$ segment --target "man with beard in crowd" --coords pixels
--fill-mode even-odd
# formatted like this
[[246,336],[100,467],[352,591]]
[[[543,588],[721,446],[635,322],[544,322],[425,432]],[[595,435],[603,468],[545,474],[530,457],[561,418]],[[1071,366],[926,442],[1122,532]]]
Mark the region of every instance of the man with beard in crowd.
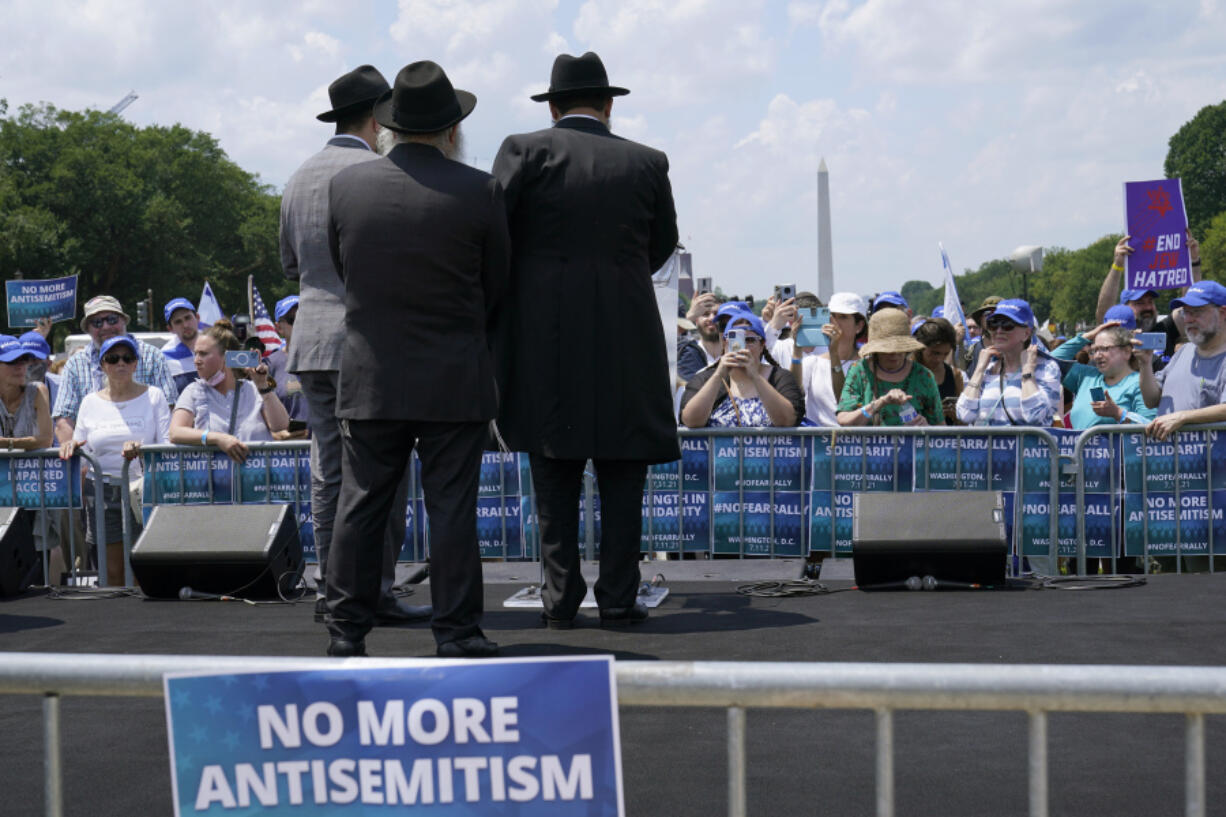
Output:
[[687,313],[687,318],[694,323],[698,334],[697,340],[690,339],[679,346],[677,358],[677,375],[684,385],[699,371],[717,361],[722,354],[722,336],[718,327],[717,314],[721,301],[715,294],[707,292],[695,296]]
[[1151,408],[1158,407],[1159,415],[1147,425],[1147,433],[1161,441],[1184,425],[1226,422],[1226,320],[1226,288],[1214,281],[1199,281],[1190,286],[1183,295],[1171,302],[1172,308],[1182,308],[1184,326],[1189,342],[1178,349],[1165,368],[1155,374],[1151,363],[1153,352],[1136,351],[1140,363],[1140,386],[1146,405]]
[[[1133,253],[1133,247],[1129,244],[1130,236],[1126,235],[1115,246],[1113,262],[1101,287],[1097,303],[1095,323],[1101,324],[1108,309],[1115,305],[1118,292],[1119,303],[1132,309],[1136,319],[1137,329],[1143,332],[1163,332],[1166,336],[1166,346],[1161,358],[1155,357],[1153,364],[1154,371],[1160,371],[1172,357],[1183,334],[1183,317],[1176,303],[1172,301],[1170,314],[1158,321],[1155,299],[1158,293],[1154,290],[1126,289],[1120,292],[1121,278],[1125,270],[1124,263],[1127,257]],[[1194,283],[1200,280],[1200,259],[1199,244],[1188,232],[1186,236],[1191,265],[1191,276]]]

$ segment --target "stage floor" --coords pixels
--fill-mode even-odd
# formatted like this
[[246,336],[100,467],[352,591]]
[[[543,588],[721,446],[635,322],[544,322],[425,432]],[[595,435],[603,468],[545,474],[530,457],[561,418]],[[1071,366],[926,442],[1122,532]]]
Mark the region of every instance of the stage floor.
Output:
[[[805,597],[751,598],[739,594],[720,562],[721,576],[699,581],[666,563],[644,564],[644,576],[671,572],[687,580],[669,581],[670,595],[645,624],[628,631],[601,631],[591,615],[571,632],[540,629],[535,611],[501,606],[524,583],[488,583],[484,628],[507,657],[607,653],[621,660],[852,661],[1226,665],[1226,575],[1155,575],[1145,587],[1107,591],[847,592]],[[0,601],[0,651],[274,655],[322,655],[328,640],[323,626],[313,622],[313,603],[253,607],[239,603],[150,601],[135,598],[71,601],[30,594]],[[1026,815],[1027,721],[1023,713],[902,712],[895,718],[897,814],[902,815]],[[1146,815],[1183,813],[1183,717],[1056,714],[1049,719],[1052,815]],[[751,814],[865,815],[874,813],[874,720],[871,711],[750,710],[748,717],[749,807]],[[66,813],[102,817],[172,813],[163,707],[156,699],[66,698],[63,703]],[[628,815],[713,815],[727,812],[724,710],[624,708],[620,713]],[[0,696],[0,815],[42,814],[41,706],[36,696]],[[381,657],[433,655],[433,641],[427,626],[376,629],[368,639],[369,651]],[[1226,724],[1215,716],[1207,720],[1208,814],[1226,814],[1226,776],[1213,773],[1226,760]],[[415,604],[429,600],[428,584],[413,595]]]

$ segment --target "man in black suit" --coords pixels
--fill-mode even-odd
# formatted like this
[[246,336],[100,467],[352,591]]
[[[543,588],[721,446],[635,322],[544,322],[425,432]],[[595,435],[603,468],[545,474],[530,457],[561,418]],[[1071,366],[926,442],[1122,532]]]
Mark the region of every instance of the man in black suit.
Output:
[[374,108],[378,124],[397,133],[397,143],[387,157],[359,164],[335,174],[329,191],[329,246],[337,270],[345,285],[345,328],[336,414],[342,425],[342,481],[327,578],[331,655],[362,655],[379,599],[383,533],[398,485],[415,445],[419,452],[426,509],[429,517],[432,623],[440,657],[494,656],[498,647],[484,637],[479,625],[483,608],[482,575],[476,531],[476,504],[480,463],[488,422],[496,414],[496,387],[486,325],[507,282],[510,255],[502,189],[492,176],[455,161],[460,140],[459,123],[477,103],[473,94],[453,89],[441,67],[427,60],[406,66]]
[[608,126],[613,98],[630,92],[610,85],[600,57],[590,52],[578,58],[561,54],[554,63],[549,91],[531,98],[549,103],[554,127],[505,139],[492,169],[505,190],[513,251],[510,307],[498,315],[499,428],[511,448],[529,453],[538,507],[544,567],[544,623],[553,628],[570,628],[587,588],[579,570],[578,509],[583,470],[589,458],[596,467],[602,514],[600,572],[595,591],[602,625],[636,623],[648,617],[646,607],[636,603],[643,489],[648,464],[676,460],[679,454],[664,334],[650,277],[673,253],[678,235],[665,154],[613,135]]

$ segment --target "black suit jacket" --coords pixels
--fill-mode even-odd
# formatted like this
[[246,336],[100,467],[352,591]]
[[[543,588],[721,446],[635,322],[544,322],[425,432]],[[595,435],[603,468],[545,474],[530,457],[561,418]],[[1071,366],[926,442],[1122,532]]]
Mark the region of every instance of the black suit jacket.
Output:
[[507,309],[499,315],[496,349],[502,398],[498,425],[511,448],[563,459],[629,459],[662,462],[679,457],[664,336],[651,277],[673,252],[678,236],[666,156],[661,152],[612,135],[603,124],[588,118],[564,118],[550,129],[506,138],[492,168],[504,188],[513,248],[511,295]]
[[491,175],[446,158],[435,147],[414,143],[397,145],[386,158],[355,165],[336,174],[329,189],[329,243],[335,266],[345,285],[345,329],[340,370],[337,414],[338,418],[433,421],[483,421],[495,417],[497,400],[492,357],[487,337],[487,323],[507,283],[509,259],[508,236],[502,188]]

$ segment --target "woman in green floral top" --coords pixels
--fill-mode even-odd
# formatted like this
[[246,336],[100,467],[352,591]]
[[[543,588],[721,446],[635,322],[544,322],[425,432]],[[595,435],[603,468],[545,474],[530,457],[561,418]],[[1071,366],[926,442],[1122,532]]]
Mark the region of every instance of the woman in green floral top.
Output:
[[[910,335],[910,324],[906,313],[898,309],[886,308],[874,313],[869,322],[868,341],[859,352],[861,358],[848,373],[839,404],[837,418],[841,426],[883,425],[888,426],[913,425],[943,425],[943,415],[938,387],[930,371],[913,360],[910,353],[924,347]],[[912,413],[916,416],[906,420],[904,415]]]

